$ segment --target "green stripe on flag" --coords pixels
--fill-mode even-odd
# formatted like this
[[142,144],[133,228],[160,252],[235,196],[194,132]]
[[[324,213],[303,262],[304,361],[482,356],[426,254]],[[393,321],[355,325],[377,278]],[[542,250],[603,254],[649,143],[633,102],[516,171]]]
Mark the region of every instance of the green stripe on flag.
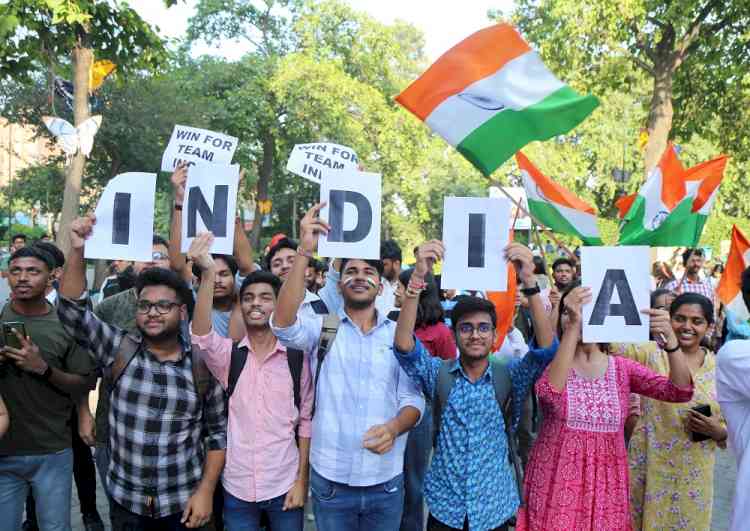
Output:
[[528,204],[530,212],[540,222],[554,232],[576,236],[582,240],[585,245],[604,245],[600,237],[589,237],[582,234],[551,204],[544,202],[529,200]]
[[681,246],[697,247],[708,216],[692,213],[693,197],[686,198],[673,210],[655,230],[650,230],[646,227],[653,221],[644,219],[646,210],[646,200],[642,196],[638,196],[625,218],[625,221],[620,231],[619,245]]
[[458,151],[487,176],[525,145],[534,140],[546,140],[555,136],[566,133],[583,121],[600,103],[593,95],[581,96],[566,85],[536,104],[519,111],[507,109],[499,113],[473,131],[457,147]]

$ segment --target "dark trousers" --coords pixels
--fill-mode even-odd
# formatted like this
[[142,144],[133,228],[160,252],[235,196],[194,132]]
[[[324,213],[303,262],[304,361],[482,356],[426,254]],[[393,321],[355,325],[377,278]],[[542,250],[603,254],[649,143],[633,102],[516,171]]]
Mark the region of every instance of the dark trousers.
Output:
[[225,497],[224,490],[221,481],[218,481],[214,491],[212,520],[215,531],[224,531],[224,520],[223,515],[224,511]]
[[71,424],[73,435],[72,439],[73,459],[73,469],[74,479],[80,503],[80,509],[82,515],[97,513],[96,502],[96,470],[92,453],[92,449],[80,438],[78,431],[78,416],[74,409],[71,420]]
[[[436,519],[430,514],[428,518],[427,525],[427,531],[469,531],[468,515],[465,520],[463,528],[461,529],[450,527],[444,524]],[[504,524],[491,531],[508,531],[508,524]]]
[[[113,531],[186,531],[187,529],[181,522],[182,512],[177,513],[164,517],[156,518],[135,514],[113,501],[111,504],[112,508],[111,519]],[[202,530],[206,530],[206,526],[197,529]]]

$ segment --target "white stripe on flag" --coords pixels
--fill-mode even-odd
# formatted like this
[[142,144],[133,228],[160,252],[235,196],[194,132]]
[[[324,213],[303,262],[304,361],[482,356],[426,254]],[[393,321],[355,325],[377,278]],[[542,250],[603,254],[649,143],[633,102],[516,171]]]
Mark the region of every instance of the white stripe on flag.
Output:
[[539,102],[565,85],[548,70],[537,53],[532,51],[511,60],[495,73],[470,85],[459,95],[450,96],[434,109],[424,122],[453,146],[460,144],[469,134],[506,108],[519,111]]
[[565,218],[583,237],[599,237],[599,230],[596,221],[596,216],[592,214],[568,207],[552,201],[545,197],[541,190],[531,176],[524,170],[521,171],[528,199],[546,203],[558,210],[561,216]]

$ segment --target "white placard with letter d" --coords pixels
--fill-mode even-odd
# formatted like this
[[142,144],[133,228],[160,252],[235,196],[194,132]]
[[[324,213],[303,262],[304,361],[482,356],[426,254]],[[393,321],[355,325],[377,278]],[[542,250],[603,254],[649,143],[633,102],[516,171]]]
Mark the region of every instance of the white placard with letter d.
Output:
[[130,172],[117,175],[108,182],[100,198],[95,211],[96,221],[91,235],[86,241],[84,253],[85,258],[95,259],[128,260],[149,262],[152,258],[152,244],[154,220],[156,174],[135,172]]
[[355,169],[344,169],[337,172],[326,173],[322,175],[320,201],[327,203],[320,213],[321,218],[329,223],[331,231],[326,235],[321,235],[318,244],[318,254],[323,257],[343,257],[367,259],[380,259],[381,202],[382,192],[380,174],[360,172]]
[[650,307],[650,278],[649,274],[650,252],[649,247],[641,246],[602,247],[584,246],[581,251],[582,286],[592,289],[592,302],[582,308],[583,328],[583,342],[588,343],[604,343],[611,342],[634,343],[649,341],[649,317],[640,311]]
[[483,198],[445,197],[444,202],[443,241],[445,245],[445,253],[441,281],[441,289],[507,291],[507,264],[504,258],[504,250],[509,242],[510,214],[510,202],[503,198]]

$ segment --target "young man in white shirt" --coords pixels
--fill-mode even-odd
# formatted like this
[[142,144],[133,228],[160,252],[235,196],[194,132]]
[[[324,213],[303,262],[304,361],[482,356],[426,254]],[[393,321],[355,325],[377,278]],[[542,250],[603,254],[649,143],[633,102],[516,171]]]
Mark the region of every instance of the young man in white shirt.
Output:
[[[722,412],[727,422],[727,427],[731,444],[736,456],[738,467],[730,531],[742,531],[747,529],[750,521],[750,338],[730,340],[719,351],[717,359],[717,393]],[[742,295],[746,309],[750,307],[750,267],[742,275]]]
[[403,459],[408,431],[417,423],[424,408],[424,399],[415,385],[401,369],[392,352],[396,324],[375,308],[375,299],[381,291],[382,262],[378,260],[342,259],[340,289],[345,305],[335,312],[339,319],[336,335],[323,360],[318,351],[324,316],[299,310],[305,296],[305,270],[317,246],[318,234],[328,231],[329,226],[318,218],[322,203],[309,210],[301,222],[300,243],[293,265],[281,290],[271,323],[274,333],[286,347],[302,350],[310,355],[316,390],[311,453],[311,488],[318,531],[393,531],[399,527],[403,505]]

